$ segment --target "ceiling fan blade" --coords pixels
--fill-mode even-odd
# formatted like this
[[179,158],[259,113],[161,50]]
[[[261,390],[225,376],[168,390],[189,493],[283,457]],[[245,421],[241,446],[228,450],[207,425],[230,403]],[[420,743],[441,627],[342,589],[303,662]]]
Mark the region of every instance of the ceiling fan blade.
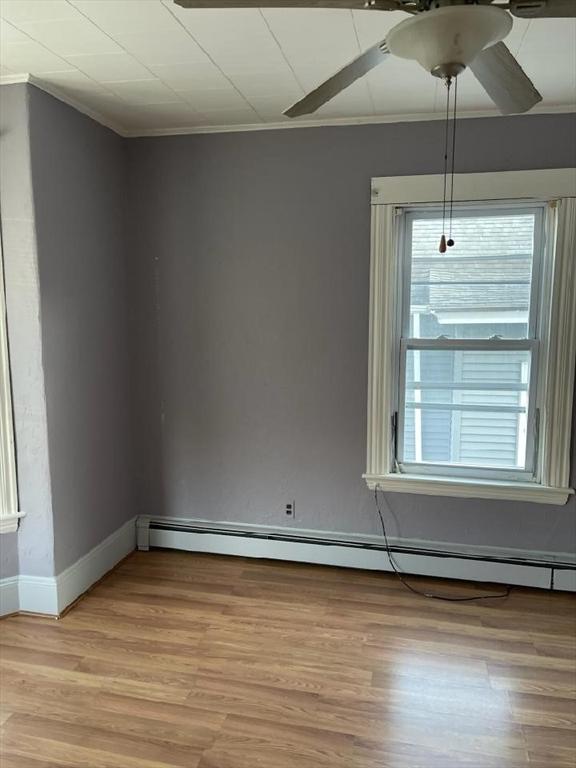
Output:
[[341,69],[335,74],[284,112],[285,115],[292,118],[312,113],[314,112],[365,74],[380,64],[390,55],[386,47],[386,42],[382,41],[365,52]]
[[208,8],[223,8],[227,9],[260,7],[267,8],[327,8],[361,10],[369,10],[392,11],[405,10],[404,5],[408,5],[408,10],[413,4],[412,0],[364,0],[219,0],[215,2],[208,0],[174,0],[175,3],[183,8],[191,9]]
[[536,89],[515,58],[504,43],[500,42],[482,51],[470,65],[470,69],[503,114],[523,113],[529,110],[543,98]]
[[522,18],[576,18],[576,4],[575,0],[510,0],[510,5],[509,10],[512,15]]

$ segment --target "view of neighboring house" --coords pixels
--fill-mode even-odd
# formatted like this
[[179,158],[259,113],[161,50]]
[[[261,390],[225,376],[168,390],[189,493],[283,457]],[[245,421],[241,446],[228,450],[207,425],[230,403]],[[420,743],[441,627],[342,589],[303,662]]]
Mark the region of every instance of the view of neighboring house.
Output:
[[[491,338],[520,339],[529,337],[531,290],[538,277],[539,238],[541,209],[514,212],[474,215],[462,211],[454,218],[452,232],[455,243],[445,254],[439,253],[438,244],[442,228],[441,212],[426,216],[420,211],[409,216],[406,250],[411,261],[410,336],[430,340],[443,336],[448,339]],[[406,389],[402,457],[404,461],[488,466],[524,469],[526,461],[528,418],[528,392],[530,373],[530,351],[518,351],[426,349],[408,351],[406,359]]]

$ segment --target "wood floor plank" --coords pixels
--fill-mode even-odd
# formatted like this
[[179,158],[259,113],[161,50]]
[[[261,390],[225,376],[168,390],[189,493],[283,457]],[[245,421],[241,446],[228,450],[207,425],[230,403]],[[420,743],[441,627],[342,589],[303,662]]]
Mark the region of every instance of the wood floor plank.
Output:
[[[17,615],[0,621],[0,764],[2,768],[481,768],[574,768],[576,761],[576,597],[517,588],[507,600],[460,604],[429,601],[407,591],[393,575],[308,565],[166,551],[135,552],[59,621]],[[478,594],[484,585],[419,579],[420,586],[447,594]]]
[[6,725],[6,731],[9,736],[18,736],[24,741],[29,738],[39,738],[68,746],[72,755],[79,747],[105,753],[112,751],[112,755],[180,768],[186,768],[192,763],[198,763],[202,749],[201,745],[194,746],[154,737],[151,733],[151,724],[145,729],[138,728],[135,733],[117,720],[113,722],[102,712],[98,718],[95,713],[91,708],[89,724],[69,712],[46,713],[41,716],[19,713],[15,714]]
[[[70,691],[79,690],[98,692],[102,691],[107,692],[127,693],[133,697],[173,703],[180,703],[186,700],[189,692],[189,687],[169,685],[164,682],[152,682],[148,679],[120,679],[114,676],[89,674],[80,671],[55,669],[48,667],[36,667],[32,668],[28,665],[10,661],[2,661],[2,684],[4,689],[25,687],[38,689],[38,696],[42,690],[49,690],[56,686],[64,688]],[[146,671],[142,670],[141,674],[148,678]]]
[[489,662],[488,669],[491,684],[495,689],[508,691],[516,693],[539,694],[561,698],[576,699],[576,668],[549,668],[545,663],[545,657],[543,657],[542,665],[538,665],[533,659],[531,664],[514,663],[508,664]]
[[[68,743],[61,741],[29,734],[23,735],[17,732],[14,734],[9,732],[3,736],[3,747],[4,755],[27,758],[33,761],[40,755],[45,759],[50,768],[57,766],[66,766],[66,768],[175,768],[173,763],[160,762],[130,755],[87,747],[82,744]],[[188,768],[197,768],[198,760],[191,757],[188,763]],[[114,744],[109,745],[114,750]]]
[[555,768],[573,768],[576,763],[576,731],[569,729],[548,728],[544,726],[525,726],[523,730],[525,735],[530,763],[539,762]]
[[34,757],[28,756],[20,756],[10,753],[4,752],[2,755],[2,768],[53,768],[57,764],[50,760],[46,760],[39,756]]
[[525,768],[529,765],[527,752],[521,748],[510,754],[503,753],[492,755],[469,751],[458,750],[446,739],[443,745],[441,738],[436,743],[424,746],[413,743],[397,742],[391,737],[388,741],[377,742],[366,740],[359,740],[353,754],[351,764],[356,768]]
[[263,720],[240,716],[231,716],[226,720],[219,737],[211,748],[204,753],[200,768],[250,768],[254,766],[286,768],[311,768],[315,766],[319,768],[344,768],[349,762],[354,743],[353,738],[335,731],[320,731],[312,726],[294,726],[271,720]]
[[522,725],[541,727],[567,729],[576,732],[576,700],[531,694],[516,693],[510,696],[512,715],[514,721]]
[[226,716],[192,709],[186,706],[139,700],[115,694],[97,694],[83,701],[81,707],[54,694],[44,696],[41,701],[33,693],[16,691],[11,697],[11,705],[17,714],[34,715],[40,718],[56,718],[58,722],[81,726],[87,723],[108,733],[113,743],[117,735],[151,741],[157,744],[184,746],[193,754],[208,748],[214,741]]

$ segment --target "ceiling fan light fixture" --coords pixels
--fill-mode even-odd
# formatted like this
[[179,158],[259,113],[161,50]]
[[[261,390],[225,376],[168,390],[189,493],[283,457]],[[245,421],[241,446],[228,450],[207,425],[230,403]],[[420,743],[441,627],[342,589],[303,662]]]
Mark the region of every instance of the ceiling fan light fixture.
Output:
[[512,18],[505,10],[494,6],[474,5],[448,6],[421,13],[402,22],[389,31],[386,41],[388,50],[393,54],[402,58],[415,60],[428,72],[440,77],[451,77],[458,74],[475,59],[482,50],[504,39],[510,31],[513,23]]

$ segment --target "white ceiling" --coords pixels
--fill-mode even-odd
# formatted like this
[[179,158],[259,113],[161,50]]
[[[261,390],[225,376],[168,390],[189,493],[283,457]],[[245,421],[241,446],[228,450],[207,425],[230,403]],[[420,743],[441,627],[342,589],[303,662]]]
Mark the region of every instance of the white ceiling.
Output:
[[[0,76],[5,83],[27,73],[49,90],[82,107],[127,135],[218,127],[275,125],[287,122],[281,112],[364,49],[383,39],[390,28],[407,16],[402,13],[310,9],[184,10],[169,0],[0,0]],[[441,84],[412,62],[393,57],[320,110],[312,119],[326,123],[440,115],[443,109]],[[576,109],[576,20],[517,20],[506,42],[544,97],[540,111]],[[460,109],[465,112],[493,112],[493,104],[468,71],[459,80]]]

